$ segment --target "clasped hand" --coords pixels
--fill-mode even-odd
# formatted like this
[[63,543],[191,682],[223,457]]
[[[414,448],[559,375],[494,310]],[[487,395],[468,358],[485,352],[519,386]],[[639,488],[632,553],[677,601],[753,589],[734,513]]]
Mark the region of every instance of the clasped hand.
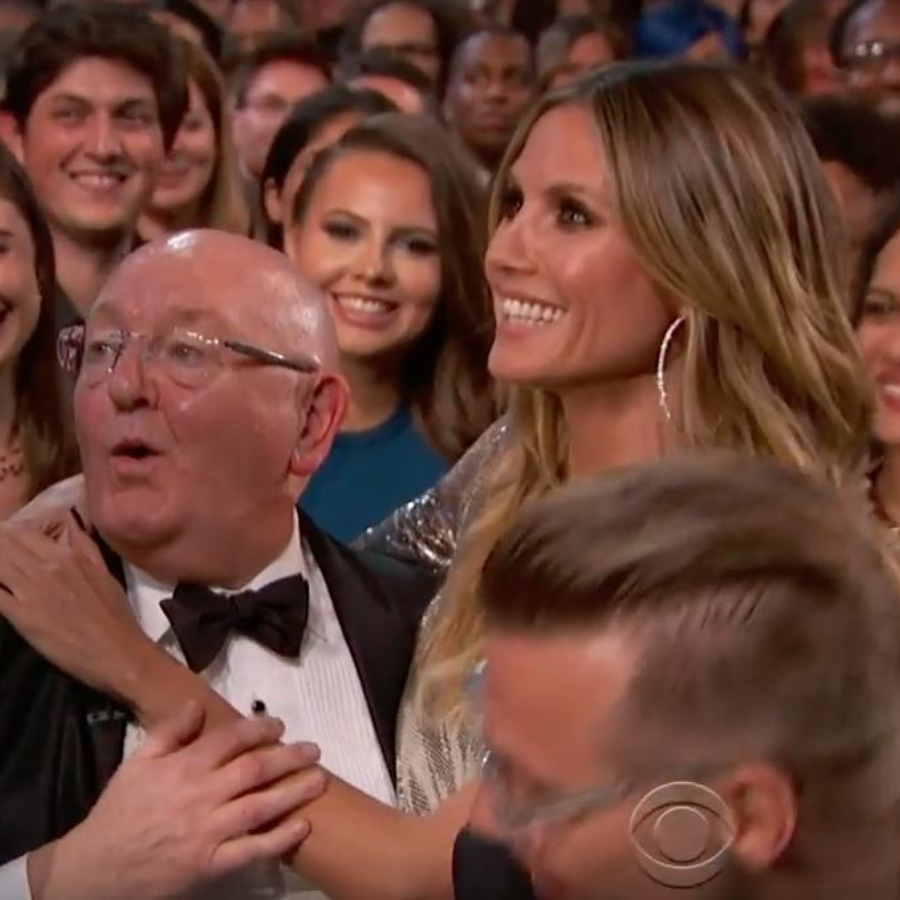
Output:
[[309,824],[301,819],[285,817],[324,791],[327,775],[315,765],[319,750],[312,744],[279,745],[283,727],[276,719],[244,719],[201,736],[204,715],[199,704],[189,704],[182,713],[153,730],[140,748],[118,771],[86,820],[64,838],[33,853],[27,866],[34,900],[158,900],[175,897],[257,861],[282,857],[297,847],[308,834]]

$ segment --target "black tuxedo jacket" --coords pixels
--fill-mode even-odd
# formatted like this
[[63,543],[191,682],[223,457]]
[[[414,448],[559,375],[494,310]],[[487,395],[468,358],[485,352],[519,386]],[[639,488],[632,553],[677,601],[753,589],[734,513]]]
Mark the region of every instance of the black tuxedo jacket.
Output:
[[[121,761],[128,713],[111,699],[88,688],[48,663],[0,616],[0,864],[59,837],[83,820]],[[390,558],[348,548],[319,531],[301,513],[301,533],[322,572],[357,669],[382,752],[392,775],[395,771],[395,729],[397,715],[413,653],[419,619],[437,587],[435,575]],[[124,583],[121,560],[101,544],[109,568]]]

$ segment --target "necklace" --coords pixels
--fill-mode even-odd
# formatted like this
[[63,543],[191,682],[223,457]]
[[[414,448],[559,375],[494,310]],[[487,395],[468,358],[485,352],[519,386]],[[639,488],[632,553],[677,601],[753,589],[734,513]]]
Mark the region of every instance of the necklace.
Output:
[[25,462],[22,450],[19,445],[14,445],[12,448],[0,454],[0,484],[8,480],[21,477],[25,471]]

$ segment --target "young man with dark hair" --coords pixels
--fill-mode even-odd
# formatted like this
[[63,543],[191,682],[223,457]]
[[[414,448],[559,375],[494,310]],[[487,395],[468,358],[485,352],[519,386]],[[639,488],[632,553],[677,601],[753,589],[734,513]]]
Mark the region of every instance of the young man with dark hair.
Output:
[[289,35],[271,37],[242,59],[235,68],[231,80],[231,91],[234,108],[234,136],[241,172],[250,187],[256,190],[272,140],[286,117],[297,102],[327,86],[330,82],[330,70],[326,59],[316,46],[300,35]]
[[[485,565],[481,588],[486,620],[485,663],[477,696],[489,750],[476,817],[512,848],[531,876],[537,894],[574,900],[682,898],[778,900],[895,900],[898,881],[896,809],[900,796],[900,735],[897,700],[900,690],[900,594],[875,522],[863,504],[773,463],[733,456],[702,457],[639,467],[560,490],[522,510]],[[457,872],[473,874],[473,892],[459,882],[457,896],[506,898],[465,862],[481,847],[469,833],[457,843]]]
[[465,38],[458,46],[451,65],[444,105],[447,120],[459,139],[489,174],[496,168],[522,115],[534,96],[536,84],[536,74],[533,50],[524,36],[508,26],[494,25],[479,30]]
[[120,4],[92,4],[60,7],[47,12],[24,33],[9,62],[1,120],[3,137],[24,165],[53,234],[59,286],[57,307],[59,328],[82,321],[111,270],[135,244],[135,223],[152,193],[168,147],[172,144],[186,106],[186,83],[181,55],[165,27],[152,21],[147,14]]

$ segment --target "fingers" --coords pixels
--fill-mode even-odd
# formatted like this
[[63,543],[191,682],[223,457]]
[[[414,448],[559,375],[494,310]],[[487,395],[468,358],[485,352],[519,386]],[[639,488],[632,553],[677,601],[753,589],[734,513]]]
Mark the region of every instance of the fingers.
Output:
[[[75,564],[89,586],[101,593],[111,585],[118,583],[108,570],[99,548],[90,535],[72,524],[66,531],[66,538]],[[119,591],[123,604],[127,602],[124,591]]]
[[133,758],[152,759],[158,758],[171,754],[184,747],[197,738],[202,729],[206,714],[200,704],[194,701],[189,701],[181,712],[165,721],[151,731]]
[[304,805],[321,796],[327,784],[327,776],[323,770],[317,767],[291,778],[283,780],[262,790],[246,794],[228,803],[212,815],[209,822],[211,836],[220,844],[236,837],[261,830],[294,812]]
[[218,777],[221,802],[226,801],[314,766],[318,762],[320,755],[319,747],[311,743],[299,743],[287,745],[278,744],[239,757],[226,765]]
[[213,877],[218,877],[249,865],[254,862],[281,858],[294,851],[310,833],[309,824],[304,820],[291,820],[282,823],[271,830],[260,834],[248,834],[229,841],[218,848],[214,855],[212,863],[214,871]]
[[197,764],[205,770],[217,769],[249,751],[277,743],[283,737],[284,725],[280,720],[263,716],[243,719],[217,729],[202,737],[190,750]]
[[38,568],[44,566],[44,561],[23,540],[19,530],[8,526],[3,526],[0,530],[0,582],[8,588],[10,592],[16,595],[23,593],[32,581],[33,574]]

